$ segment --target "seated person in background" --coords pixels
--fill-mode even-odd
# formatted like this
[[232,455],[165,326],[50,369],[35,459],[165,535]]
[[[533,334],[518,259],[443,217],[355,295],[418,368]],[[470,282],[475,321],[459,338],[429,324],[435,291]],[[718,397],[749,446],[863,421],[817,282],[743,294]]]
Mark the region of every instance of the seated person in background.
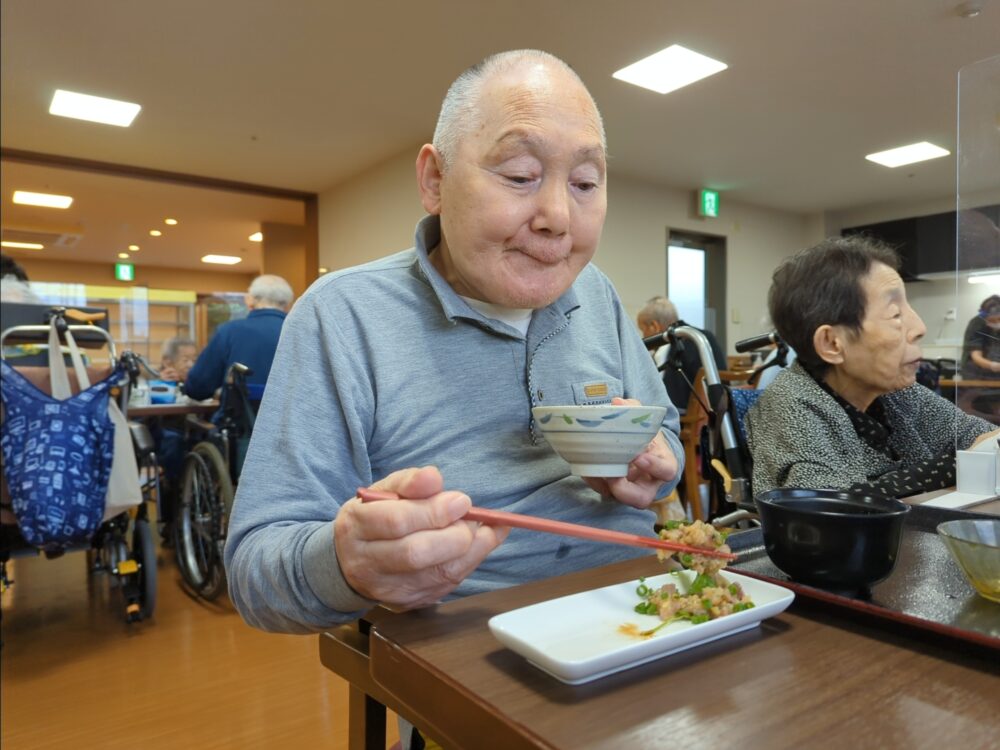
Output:
[[992,424],[958,410],[955,405],[914,381],[921,354],[919,343],[927,328],[907,301],[894,250],[865,237],[831,238],[790,258],[775,271],[769,295],[770,316],[780,336],[797,352],[798,360],[778,375],[747,415],[746,425],[753,462],[752,485],[755,495],[777,487],[864,489],[899,498],[955,485],[955,447],[966,449],[995,430]]
[[[184,454],[186,449],[185,439],[184,416],[158,418],[150,420],[150,431],[154,440],[159,465],[163,468],[166,481],[163,496],[165,518],[171,519],[182,479]],[[197,345],[191,338],[177,336],[165,341],[161,350],[161,361],[158,369],[159,379],[183,384],[197,357]]]
[[[697,348],[692,342],[684,340],[681,356],[681,372],[669,367],[661,370],[663,381],[670,399],[682,415],[686,411],[694,380],[702,364]],[[644,339],[663,332],[680,319],[675,306],[667,297],[657,296],[650,299],[639,312],[637,316],[637,323]],[[726,357],[717,340],[711,332],[700,329],[696,329],[705,335],[710,345],[717,368],[721,371],[727,369]],[[664,344],[653,353],[654,361],[658,368],[663,368],[668,347]]]
[[993,295],[984,300],[977,316],[970,321],[965,332],[961,368],[962,376],[973,379],[1000,379],[1000,295]]
[[158,369],[161,380],[183,383],[187,380],[188,374],[195,362],[198,354],[196,342],[190,338],[177,336],[164,342],[161,352],[161,361]]
[[31,290],[26,272],[13,258],[5,254],[0,254],[0,301],[5,302],[32,304],[42,304],[42,300]]
[[226,322],[219,327],[188,373],[185,382],[185,393],[193,399],[202,400],[209,398],[222,386],[228,369],[235,361],[247,366],[253,371],[247,380],[253,399],[258,400],[271,368],[286,313],[292,302],[293,292],[286,279],[273,275],[262,275],[253,280],[246,296],[246,303],[250,311],[246,318]]
[[[650,358],[609,280],[592,264],[606,213],[606,140],[597,107],[575,72],[548,53],[530,50],[496,54],[463,73],[448,91],[433,139],[417,155],[417,183],[427,216],[417,226],[415,248],[323,277],[297,302],[283,333],[231,514],[225,557],[232,602],[249,624],[268,631],[316,632],[355,619],[380,602],[401,610],[429,606],[448,596],[470,595],[646,554],[643,550],[513,529],[491,527],[461,520],[472,504],[652,536],[655,516],[648,506],[671,491],[679,470],[678,422]],[[628,477],[579,479],[541,438],[530,411],[537,404],[624,403],[667,405],[662,431],[631,464]],[[355,495],[359,485],[396,493],[403,499],[363,503]]]

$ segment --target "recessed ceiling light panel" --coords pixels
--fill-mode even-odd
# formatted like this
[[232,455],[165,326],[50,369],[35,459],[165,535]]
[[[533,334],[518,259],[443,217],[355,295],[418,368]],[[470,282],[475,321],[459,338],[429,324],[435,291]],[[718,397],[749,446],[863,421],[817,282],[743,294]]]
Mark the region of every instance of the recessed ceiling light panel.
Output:
[[258,231],[248,237],[248,240],[254,242],[261,242],[263,238],[262,232]]
[[67,196],[16,190],[13,195],[13,202],[17,204],[65,209],[71,206],[73,202],[73,197]]
[[128,246],[128,250],[132,251],[136,251],[140,250],[140,246],[135,244],[132,244]]
[[121,259],[126,259],[130,257],[128,253],[124,252],[120,252],[119,254],[118,252],[118,258]]
[[44,249],[44,245],[39,243],[22,242],[14,241],[0,241],[0,246],[13,249],[26,249],[37,250]]
[[159,230],[157,230],[153,229],[155,230],[150,230],[149,235],[155,237],[160,237],[163,233]]
[[614,78],[663,94],[676,90],[726,69],[729,65],[678,45],[673,45],[613,73]]
[[864,156],[868,160],[887,167],[893,168],[949,155],[949,151],[928,142],[921,142]]
[[129,127],[141,109],[139,104],[93,96],[64,90],[56,90],[49,108],[50,114],[123,127]]
[[214,264],[231,265],[239,263],[242,259],[237,256],[233,256],[211,254],[201,257],[202,263]]
[[164,221],[165,224],[173,226],[178,224],[178,220],[177,220],[173,218],[165,218]]

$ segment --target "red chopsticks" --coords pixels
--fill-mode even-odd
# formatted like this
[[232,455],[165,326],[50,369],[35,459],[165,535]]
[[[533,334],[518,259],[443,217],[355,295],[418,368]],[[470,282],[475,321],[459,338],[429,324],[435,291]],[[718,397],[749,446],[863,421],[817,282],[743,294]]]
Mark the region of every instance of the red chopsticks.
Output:
[[[737,559],[734,554],[688,546],[652,537],[630,534],[502,511],[473,507],[465,514],[464,519],[489,525],[517,527],[532,530],[605,542],[658,549],[674,552],[681,552],[731,560]],[[364,502],[380,500],[396,500],[400,499],[396,493],[366,488],[358,488],[357,495]]]

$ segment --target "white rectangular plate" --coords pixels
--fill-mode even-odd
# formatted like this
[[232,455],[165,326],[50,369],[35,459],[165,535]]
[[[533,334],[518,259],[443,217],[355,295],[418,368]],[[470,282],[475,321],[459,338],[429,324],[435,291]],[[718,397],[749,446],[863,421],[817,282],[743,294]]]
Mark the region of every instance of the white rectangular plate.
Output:
[[[490,630],[499,641],[557,679],[570,684],[580,684],[690,648],[755,627],[764,619],[778,614],[788,607],[794,598],[794,593],[782,587],[725,570],[722,575],[731,582],[738,582],[755,604],[753,608],[702,623],[677,622],[666,626],[651,637],[646,638],[621,632],[620,626],[632,623],[642,632],[661,623],[656,615],[638,615],[633,608],[641,599],[636,593],[637,580],[561,597],[494,616],[489,621]],[[695,576],[691,570],[646,578],[646,586],[657,587],[676,581],[680,590],[685,590],[684,579],[690,581]]]

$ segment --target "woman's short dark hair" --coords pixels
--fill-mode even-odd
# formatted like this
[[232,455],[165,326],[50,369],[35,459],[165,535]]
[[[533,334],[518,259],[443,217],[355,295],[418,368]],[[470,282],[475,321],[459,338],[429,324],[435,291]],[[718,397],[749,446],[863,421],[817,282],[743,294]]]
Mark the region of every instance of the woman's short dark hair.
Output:
[[4,254],[0,254],[0,278],[4,278],[11,276],[22,282],[27,282],[28,278],[26,273],[20,265],[12,258]]
[[839,238],[830,238],[785,260],[774,272],[768,298],[770,317],[781,338],[796,351],[798,359],[807,370],[817,376],[822,375],[830,366],[816,354],[813,339],[816,330],[823,325],[841,325],[859,333],[865,315],[866,299],[861,283],[874,263],[882,263],[897,271],[900,259],[893,248],[863,234]]
[[984,300],[980,307],[980,314],[984,317],[992,317],[1000,314],[1000,295],[992,295]]

